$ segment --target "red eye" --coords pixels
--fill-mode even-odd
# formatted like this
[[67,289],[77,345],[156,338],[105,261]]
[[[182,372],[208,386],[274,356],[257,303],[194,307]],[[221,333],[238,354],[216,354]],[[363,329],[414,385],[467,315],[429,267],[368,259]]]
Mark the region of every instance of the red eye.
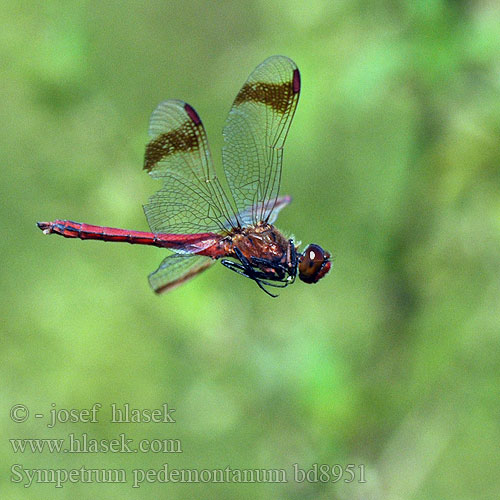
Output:
[[318,245],[314,244],[310,244],[300,256],[299,259],[299,279],[307,283],[316,283],[327,274],[331,267],[330,257],[330,253],[324,250]]

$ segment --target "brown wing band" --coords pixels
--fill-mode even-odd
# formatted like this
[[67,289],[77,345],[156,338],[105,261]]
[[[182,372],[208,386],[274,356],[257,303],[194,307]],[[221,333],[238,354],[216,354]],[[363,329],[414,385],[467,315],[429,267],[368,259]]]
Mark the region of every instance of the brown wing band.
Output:
[[157,163],[165,159],[169,156],[181,152],[189,152],[199,150],[199,138],[195,131],[193,124],[197,126],[202,123],[193,108],[186,104],[185,107],[186,111],[192,120],[187,122],[180,127],[160,135],[149,143],[146,148],[144,164],[144,170],[151,171]]
[[273,83],[255,82],[245,84],[238,94],[233,104],[236,105],[246,102],[255,102],[264,104],[272,108],[279,113],[284,114],[288,111],[296,93],[300,90],[300,73],[295,69],[292,81],[278,84]]

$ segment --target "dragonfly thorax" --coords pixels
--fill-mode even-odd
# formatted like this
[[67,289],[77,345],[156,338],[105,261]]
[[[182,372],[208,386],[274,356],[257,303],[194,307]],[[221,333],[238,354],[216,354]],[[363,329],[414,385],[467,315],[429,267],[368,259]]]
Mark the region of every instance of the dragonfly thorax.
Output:
[[231,257],[237,260],[222,259],[221,263],[226,267],[246,277],[254,280],[262,290],[274,297],[276,296],[266,290],[265,286],[277,287],[282,288],[295,281],[298,267],[298,257],[295,245],[291,239],[287,240],[275,227],[268,223],[261,222],[242,228],[236,228],[229,234],[224,242],[224,256]]
[[284,237],[282,233],[273,226],[267,223],[261,222],[260,223],[242,228],[235,234],[231,236],[232,255],[237,247],[247,259],[258,258],[284,264],[290,251],[289,247],[292,243]]

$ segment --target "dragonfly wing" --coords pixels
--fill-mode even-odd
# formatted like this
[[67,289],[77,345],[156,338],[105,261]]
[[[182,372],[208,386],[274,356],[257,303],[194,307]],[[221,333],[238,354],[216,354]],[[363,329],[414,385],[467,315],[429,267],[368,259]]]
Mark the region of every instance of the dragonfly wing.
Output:
[[292,198],[288,196],[278,196],[273,204],[268,200],[258,205],[254,205],[243,211],[238,213],[238,218],[241,220],[254,220],[257,214],[263,213],[262,219],[267,221],[269,224],[273,224],[277,218],[280,211],[291,202]]
[[206,135],[202,122],[194,109],[185,102],[177,100],[170,100],[160,103],[151,116],[149,132],[151,139],[146,148],[144,168],[153,178],[163,180],[163,188],[151,197],[144,208],[149,225],[154,233],[195,233],[220,231],[227,225],[230,218],[231,208],[213,168]]
[[149,275],[149,282],[154,291],[159,294],[169,291],[196,276],[213,264],[215,260],[204,256],[184,254],[172,254],[165,258],[160,265],[157,270]]
[[284,143],[297,106],[300,90],[300,73],[294,62],[285,56],[274,56],[267,59],[253,71],[238,94],[228,115],[224,129],[223,164],[226,176],[239,213],[245,215],[241,221],[243,225],[271,219],[279,191]]

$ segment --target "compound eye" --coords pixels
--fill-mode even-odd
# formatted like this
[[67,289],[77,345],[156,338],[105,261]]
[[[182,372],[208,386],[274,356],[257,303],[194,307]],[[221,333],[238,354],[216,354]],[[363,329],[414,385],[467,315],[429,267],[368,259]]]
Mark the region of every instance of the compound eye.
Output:
[[299,279],[307,283],[316,283],[327,274],[331,267],[330,257],[330,253],[324,250],[318,245],[314,244],[310,244],[300,256],[299,259]]

